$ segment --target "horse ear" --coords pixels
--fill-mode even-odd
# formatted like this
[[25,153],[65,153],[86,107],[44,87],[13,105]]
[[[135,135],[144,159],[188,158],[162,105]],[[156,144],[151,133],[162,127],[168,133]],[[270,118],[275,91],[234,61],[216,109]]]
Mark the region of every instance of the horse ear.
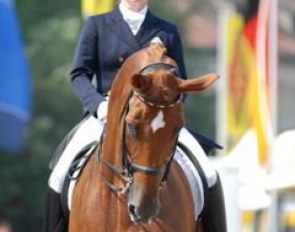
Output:
[[134,74],[131,78],[131,84],[133,87],[135,89],[140,92],[142,92],[148,88],[150,86],[151,80],[148,76],[143,75],[139,74]]
[[196,91],[200,91],[205,89],[207,88],[217,80],[220,76],[216,74],[208,74],[198,78],[190,79],[186,80],[178,78],[177,81],[178,89],[180,93]]

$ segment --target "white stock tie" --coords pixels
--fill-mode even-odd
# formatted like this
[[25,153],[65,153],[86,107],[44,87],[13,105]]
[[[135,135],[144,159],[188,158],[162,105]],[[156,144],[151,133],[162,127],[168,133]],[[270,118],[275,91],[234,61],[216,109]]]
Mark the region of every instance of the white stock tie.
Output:
[[126,21],[130,28],[134,36],[135,35],[138,33],[138,32],[140,28],[141,22],[143,20],[135,19],[126,19]]

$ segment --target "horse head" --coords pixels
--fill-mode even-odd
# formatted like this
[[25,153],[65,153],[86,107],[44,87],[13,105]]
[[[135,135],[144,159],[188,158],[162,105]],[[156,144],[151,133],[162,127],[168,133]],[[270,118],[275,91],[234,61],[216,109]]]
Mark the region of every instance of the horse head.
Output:
[[128,104],[128,110],[125,117],[124,135],[125,161],[129,174],[132,175],[132,182],[129,188],[128,195],[128,208],[130,217],[134,222],[145,223],[156,217],[160,209],[160,204],[159,197],[162,185],[169,170],[169,166],[174,153],[178,137],[178,133],[184,124],[183,109],[183,95],[189,92],[199,91],[207,88],[219,77],[214,74],[210,74],[197,78],[186,80],[180,78],[176,67],[172,61],[167,63],[158,63],[149,65],[131,77],[132,94],[130,96]]

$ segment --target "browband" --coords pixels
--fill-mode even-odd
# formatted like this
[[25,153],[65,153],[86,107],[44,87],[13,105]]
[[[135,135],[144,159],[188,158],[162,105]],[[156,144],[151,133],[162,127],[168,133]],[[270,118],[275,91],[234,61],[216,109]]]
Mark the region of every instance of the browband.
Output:
[[151,64],[147,66],[142,69],[141,69],[139,73],[142,74],[146,74],[152,71],[159,69],[163,69],[169,71],[176,76],[180,76],[180,75],[179,71],[177,67],[170,64],[164,63],[153,63],[155,64]]

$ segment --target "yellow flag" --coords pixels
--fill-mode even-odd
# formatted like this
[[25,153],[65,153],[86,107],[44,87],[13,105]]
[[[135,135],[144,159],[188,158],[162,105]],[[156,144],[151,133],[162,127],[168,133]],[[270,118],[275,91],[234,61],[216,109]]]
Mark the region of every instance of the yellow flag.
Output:
[[104,13],[112,10],[114,6],[114,0],[82,0],[81,5],[82,3],[82,13],[84,17],[87,17],[92,15]]

